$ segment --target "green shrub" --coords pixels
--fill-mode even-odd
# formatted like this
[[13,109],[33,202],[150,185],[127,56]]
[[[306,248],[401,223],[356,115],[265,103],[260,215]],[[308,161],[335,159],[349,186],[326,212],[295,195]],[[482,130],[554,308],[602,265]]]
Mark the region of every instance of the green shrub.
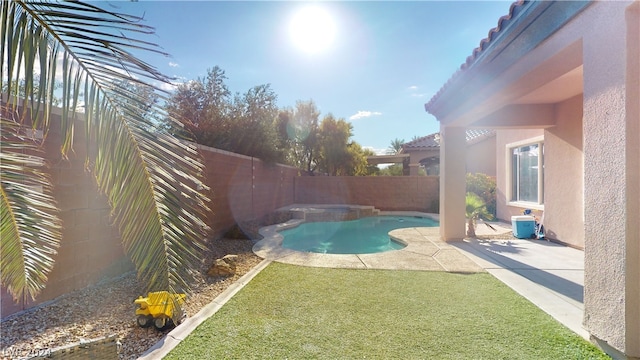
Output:
[[477,194],[483,200],[486,205],[486,209],[495,219],[496,215],[496,182],[495,178],[482,173],[477,173],[473,174],[469,173],[466,176],[466,191]]

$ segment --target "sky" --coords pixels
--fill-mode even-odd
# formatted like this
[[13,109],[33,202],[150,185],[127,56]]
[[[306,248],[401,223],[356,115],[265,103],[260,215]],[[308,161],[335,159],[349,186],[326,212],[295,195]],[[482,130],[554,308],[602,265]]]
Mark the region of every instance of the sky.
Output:
[[495,26],[501,16],[508,14],[511,1],[414,1],[374,2],[352,1],[311,2],[175,1],[141,0],[136,2],[108,2],[109,6],[115,10],[144,18],[144,24],[154,27],[156,32],[149,40],[161,46],[171,57],[150,56],[145,59],[165,74],[176,78],[177,83],[204,77],[209,69],[219,66],[227,76],[226,83],[232,93],[244,93],[256,85],[269,84],[278,97],[277,106],[294,108],[297,100],[314,101],[321,113],[320,118],[330,113],[353,124],[353,141],[382,155],[394,139],[409,141],[439,131],[439,122],[424,110],[424,105],[439,90]]

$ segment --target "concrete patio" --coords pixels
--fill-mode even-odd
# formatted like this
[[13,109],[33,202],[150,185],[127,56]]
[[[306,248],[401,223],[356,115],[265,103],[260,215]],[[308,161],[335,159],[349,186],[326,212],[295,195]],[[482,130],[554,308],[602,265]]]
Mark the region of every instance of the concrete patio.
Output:
[[484,240],[472,239],[451,244],[487,271],[576,333],[588,340],[590,334],[582,327],[584,307],[583,299],[584,279],[584,255],[583,251],[543,240]]

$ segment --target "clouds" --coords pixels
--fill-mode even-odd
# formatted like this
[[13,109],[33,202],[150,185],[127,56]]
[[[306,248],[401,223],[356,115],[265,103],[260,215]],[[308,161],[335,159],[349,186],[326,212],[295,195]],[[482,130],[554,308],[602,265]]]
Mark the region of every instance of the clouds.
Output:
[[179,67],[181,66],[177,63],[173,62],[169,62],[168,65],[171,67]]
[[422,98],[426,96],[427,94],[419,92],[419,87],[416,85],[412,85],[407,88],[408,89],[410,93],[410,96],[413,97]]
[[171,92],[177,89],[177,88],[179,84],[171,83],[165,83],[163,82],[159,84],[160,89],[164,90],[165,91]]
[[387,148],[381,149],[370,146],[363,146],[363,149],[374,151],[375,155],[387,155]]
[[349,120],[357,120],[374,116],[381,116],[382,114],[381,112],[371,111],[364,111],[360,110],[355,114],[349,117]]

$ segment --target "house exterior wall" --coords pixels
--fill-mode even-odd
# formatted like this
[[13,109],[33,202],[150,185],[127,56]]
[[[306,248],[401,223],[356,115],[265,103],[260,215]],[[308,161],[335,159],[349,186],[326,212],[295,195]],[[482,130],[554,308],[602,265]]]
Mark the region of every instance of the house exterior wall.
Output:
[[[640,358],[640,261],[640,227],[638,217],[640,206],[639,166],[638,161],[640,150],[638,102],[639,94],[638,56],[640,40],[639,2],[595,2],[545,41],[510,71],[523,67],[534,68],[538,64],[574,44],[580,47],[579,59],[583,65],[582,137],[582,204],[579,192],[569,186],[579,186],[581,181],[574,176],[565,180],[566,169],[573,175],[579,171],[579,150],[573,145],[578,139],[578,112],[574,111],[573,99],[555,105],[556,125],[545,132],[545,146],[552,146],[545,160],[551,159],[551,151],[567,154],[567,158],[553,158],[546,173],[553,171],[545,185],[549,188],[545,200],[545,223],[554,236],[564,241],[570,238],[570,233],[580,234],[578,205],[582,207],[584,247],[585,251],[584,306],[584,325],[594,340],[609,353],[619,358]],[[563,204],[556,200],[563,198],[575,204]],[[503,206],[500,218],[508,216]],[[554,212],[563,217],[550,216]],[[567,181],[565,185],[555,184]]]
[[625,298],[636,300],[625,303],[626,318],[631,320],[627,322],[626,346],[629,353],[640,358],[640,321],[633,321],[640,318],[640,166],[640,100],[640,48],[640,1],[636,1],[626,9],[626,24],[627,34],[625,90],[625,96],[627,100],[625,107],[627,128],[626,133],[627,154],[625,164],[626,169],[627,195],[626,212],[630,215],[627,224],[627,237],[625,249],[625,260],[627,276],[625,287]]
[[352,204],[373,206],[381,210],[399,210],[433,212],[438,212],[439,186],[438,176],[410,176],[338,177],[315,176],[311,177],[295,177],[295,203],[304,204]]
[[[640,68],[640,1],[550,2],[523,2],[520,15],[516,15],[506,27],[475,55],[475,61],[428,104],[429,111],[441,120],[441,127],[485,126],[499,128],[544,129],[547,166],[545,209],[545,222],[551,234],[565,240],[581,232],[577,226],[582,215],[584,227],[584,325],[595,342],[616,359],[640,359],[640,231]],[[582,117],[577,108],[575,81],[555,89],[554,93],[535,93],[573,71],[582,73]],[[501,134],[514,138],[498,140],[497,174],[504,173],[501,151],[506,143],[525,137],[521,130],[510,130]],[[506,184],[503,176],[498,176],[499,196],[499,216],[504,219],[513,211],[504,202]],[[462,186],[450,185],[443,177],[442,202],[454,201]],[[514,120],[496,121],[490,116],[509,108],[520,109],[528,114],[514,114]],[[532,115],[528,105],[553,110],[553,123]],[[580,171],[580,139],[582,139],[582,180],[576,176]],[[458,227],[447,218],[447,223],[441,221],[441,235],[443,226]],[[460,211],[444,214],[461,217]],[[574,204],[563,204],[561,200],[570,201]]]
[[632,4],[628,2],[597,2],[568,31],[580,31],[584,39],[584,115],[583,119],[585,186],[585,325],[594,338],[631,358],[640,358],[640,299],[638,292],[640,285],[640,275],[637,262],[639,246],[638,205],[640,198],[638,191],[638,124],[640,120],[637,109],[638,97],[638,59],[639,35],[638,18],[638,1]]
[[532,208],[529,206],[517,206],[509,205],[509,201],[508,196],[509,192],[508,188],[509,184],[508,176],[510,176],[507,169],[509,158],[507,145],[522,141],[539,137],[544,134],[544,130],[540,129],[524,129],[522,130],[498,130],[496,133],[496,197],[496,210],[497,218],[503,221],[510,223],[511,216],[518,215],[522,215],[524,208]]
[[[470,145],[467,145],[465,158],[466,170],[469,173],[481,173],[495,177],[496,175],[496,137],[492,136]],[[411,175],[418,175],[418,169],[422,160],[429,158],[434,158],[439,160],[440,156],[440,149],[436,148],[431,150],[408,151],[410,158]],[[438,173],[434,173],[429,175],[438,175]]]
[[471,145],[467,146],[466,159],[466,169],[467,173],[482,173],[494,177],[497,175],[496,158],[496,137],[494,136]]
[[582,96],[578,96],[556,105],[556,126],[547,129],[544,136],[545,146],[544,193],[545,197],[544,214],[545,236],[579,248],[584,248],[584,207],[583,191],[584,187],[583,166],[582,115]]
[[[578,248],[584,249],[583,174],[582,128],[582,96],[578,96],[555,105],[555,121],[556,125],[545,130],[540,129],[518,130],[498,130],[498,139],[497,166],[498,170],[497,183],[497,217],[503,221],[510,222],[511,216],[520,215],[525,208],[532,208],[539,219],[543,220],[545,228],[545,236],[549,239],[556,240]],[[509,193],[508,152],[508,145],[540,137],[542,134],[544,138],[544,207],[537,210],[535,206],[518,205],[510,204],[507,197]]]
[[440,152],[439,148],[434,148],[436,149],[413,151],[407,151],[410,155],[409,163],[410,171],[409,175],[414,176],[419,175],[420,162],[425,159],[430,158],[439,158],[439,154]]

